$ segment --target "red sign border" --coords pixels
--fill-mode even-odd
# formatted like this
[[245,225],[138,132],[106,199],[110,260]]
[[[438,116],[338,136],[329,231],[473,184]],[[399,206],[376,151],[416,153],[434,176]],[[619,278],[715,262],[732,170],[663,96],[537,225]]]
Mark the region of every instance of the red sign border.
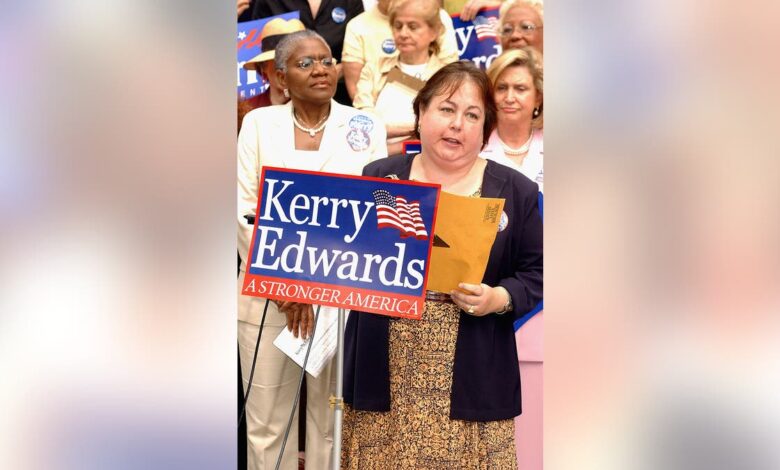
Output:
[[[399,318],[421,319],[429,272],[430,260],[435,230],[438,206],[441,188],[440,184],[366,176],[353,175],[267,166],[262,166],[258,189],[258,202],[255,209],[255,220],[252,237],[248,251],[247,268],[242,289],[242,295],[253,295],[245,293],[247,287],[253,280],[278,282],[286,285],[297,284],[301,286],[313,288],[327,288],[342,292],[352,292],[362,295],[371,295],[389,297],[417,303],[419,315],[407,315],[396,312],[391,313],[377,309],[365,308],[359,305],[348,305],[329,302],[319,302],[320,305],[363,311]],[[289,173],[332,177],[365,181],[372,181],[407,186],[419,186],[437,189],[429,241],[429,245],[421,296],[414,296],[340,285],[260,275],[250,273],[251,261],[255,245],[255,239],[260,218],[260,212],[265,176],[267,170]],[[266,296],[262,298],[309,303],[308,299],[296,296],[292,297],[284,296]]]

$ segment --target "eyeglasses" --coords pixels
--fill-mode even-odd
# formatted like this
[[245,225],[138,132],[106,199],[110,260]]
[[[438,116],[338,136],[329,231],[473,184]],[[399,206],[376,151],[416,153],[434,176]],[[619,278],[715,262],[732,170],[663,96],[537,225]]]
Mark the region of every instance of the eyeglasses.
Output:
[[502,36],[510,36],[517,30],[523,35],[527,35],[531,34],[537,30],[542,29],[544,26],[537,26],[531,23],[521,23],[516,27],[511,24],[507,24],[502,27],[500,31]]
[[328,69],[335,66],[338,61],[334,58],[329,58],[315,59],[311,57],[302,57],[296,64],[299,69],[304,70],[308,70],[316,63],[321,64],[323,68]]

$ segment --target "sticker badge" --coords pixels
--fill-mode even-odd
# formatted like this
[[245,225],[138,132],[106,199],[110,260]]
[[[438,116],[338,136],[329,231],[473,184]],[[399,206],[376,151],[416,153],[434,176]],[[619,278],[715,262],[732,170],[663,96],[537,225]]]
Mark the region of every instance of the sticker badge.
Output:
[[331,16],[334,22],[338,23],[339,24],[343,23],[346,19],[346,12],[343,8],[339,7],[337,7],[332,10]]
[[358,114],[351,118],[348,124],[350,128],[354,129],[358,129],[363,131],[367,133],[373,129],[374,125],[373,121],[369,116],[363,115]]
[[352,128],[349,132],[346,137],[347,143],[349,144],[353,151],[358,152],[366,150],[370,145],[370,138],[368,134],[364,131],[356,128]]
[[499,232],[503,231],[507,228],[508,224],[508,217],[505,211],[502,211],[499,222],[498,226],[498,230]]
[[384,40],[381,45],[383,51],[387,54],[392,54],[396,49],[394,41],[392,38],[391,38]]

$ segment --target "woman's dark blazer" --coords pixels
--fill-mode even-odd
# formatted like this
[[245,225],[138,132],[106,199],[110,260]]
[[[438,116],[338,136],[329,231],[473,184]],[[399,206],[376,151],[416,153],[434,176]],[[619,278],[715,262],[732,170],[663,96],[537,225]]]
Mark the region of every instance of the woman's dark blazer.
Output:
[[[515,318],[532,309],[542,298],[543,257],[542,252],[542,223],[538,208],[538,186],[519,172],[489,160],[483,176],[482,197],[505,198],[504,212],[509,216],[507,228],[499,232],[491,250],[483,282],[489,286],[504,286],[512,297],[514,311],[503,315],[490,314],[482,317],[471,316],[461,310],[454,362],[450,418],[472,421],[490,421],[514,418],[521,413],[520,379],[513,324]],[[344,398],[355,410],[376,411],[390,411],[388,330],[391,317],[352,311],[347,322],[345,337]],[[363,175],[379,177],[395,175],[401,180],[409,179],[412,157],[390,157],[373,162],[364,168]]]

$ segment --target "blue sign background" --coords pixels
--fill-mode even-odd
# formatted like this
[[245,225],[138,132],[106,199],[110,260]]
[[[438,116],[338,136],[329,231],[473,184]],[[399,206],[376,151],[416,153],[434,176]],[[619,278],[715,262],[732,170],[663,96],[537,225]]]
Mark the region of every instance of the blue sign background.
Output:
[[[268,232],[267,244],[276,239],[276,246],[272,257],[267,250],[263,258],[264,264],[272,264],[286,246],[299,243],[300,238],[296,232],[304,230],[307,234],[306,247],[317,247],[316,258],[321,254],[320,249],[351,251],[357,252],[360,259],[357,275],[362,278],[365,261],[363,254],[375,254],[385,258],[398,255],[397,242],[406,246],[402,267],[401,282],[408,274],[405,267],[410,260],[420,259],[424,260],[423,279],[427,271],[429,259],[428,253],[433,235],[433,224],[438,188],[398,182],[365,180],[331,175],[289,172],[266,168],[258,212],[258,226],[276,227],[284,230],[280,239],[272,232]],[[355,225],[351,206],[339,208],[337,220],[338,229],[325,227],[330,223],[332,205],[320,207],[318,218],[320,226],[300,225],[280,221],[276,209],[271,209],[268,215],[277,220],[271,221],[260,219],[265,213],[266,199],[268,195],[268,179],[278,180],[274,187],[274,194],[278,194],[282,187],[282,180],[294,181],[277,199],[288,218],[291,200],[298,194],[360,201],[360,214],[366,209],[363,201],[375,203],[372,193],[378,189],[385,189],[395,196],[403,196],[408,202],[419,201],[421,215],[428,235],[428,239],[401,238],[399,230],[394,228],[378,229],[375,205],[370,208],[359,234],[350,244],[342,238],[355,232]],[[378,262],[372,263],[370,273],[371,283],[337,278],[334,272],[347,261],[337,260],[327,277],[323,275],[321,264],[315,275],[310,275],[307,271],[309,252],[304,252],[304,273],[289,273],[279,269],[264,269],[252,267],[257,259],[260,236],[259,230],[254,237],[249,273],[254,274],[288,279],[327,283],[399,294],[419,296],[423,293],[424,281],[415,289],[385,285],[380,282]],[[388,274],[390,278],[395,269],[394,262]],[[299,210],[298,217],[302,219],[305,211]],[[416,283],[411,276],[408,281]]]
[[299,11],[292,12],[270,17],[237,24],[237,72],[238,87],[237,92],[240,100],[247,99],[259,95],[266,91],[268,84],[262,78],[259,73],[248,71],[242,67],[245,62],[260,54],[262,51],[260,37],[261,32],[266,23],[275,18],[282,18],[286,20],[293,19],[299,19]]
[[498,37],[484,37],[480,40],[475,29],[475,23],[485,22],[488,18],[498,18],[498,9],[480,11],[477,16],[473,21],[462,21],[458,15],[452,15],[453,26],[456,34],[456,41],[460,60],[472,60],[477,66],[484,70],[488,67],[494,58],[500,55],[501,49],[500,42]]

